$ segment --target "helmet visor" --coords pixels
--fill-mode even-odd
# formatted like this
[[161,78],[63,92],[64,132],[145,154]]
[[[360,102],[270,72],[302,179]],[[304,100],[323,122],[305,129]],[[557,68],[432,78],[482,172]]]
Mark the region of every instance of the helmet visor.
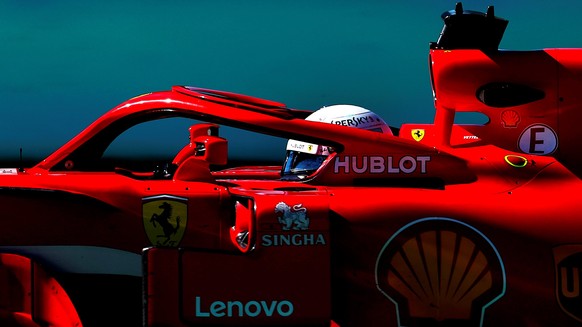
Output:
[[282,168],[282,176],[285,177],[295,176],[300,179],[304,178],[316,171],[323,163],[328,156],[326,155],[320,155],[312,154],[290,150],[288,149],[285,162]]

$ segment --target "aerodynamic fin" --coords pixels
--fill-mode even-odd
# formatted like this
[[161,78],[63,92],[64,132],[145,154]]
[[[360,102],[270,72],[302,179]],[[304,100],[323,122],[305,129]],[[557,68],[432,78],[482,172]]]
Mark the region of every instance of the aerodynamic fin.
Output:
[[[430,45],[429,64],[436,112],[434,126],[428,127],[406,125],[400,133],[413,139],[412,131],[423,129],[427,136],[417,142],[443,146],[463,146],[469,143],[492,144],[511,151],[535,155],[553,156],[578,175],[582,175],[581,160],[578,149],[580,129],[577,124],[582,118],[582,98],[579,91],[582,87],[582,49],[550,49],[523,51],[511,51],[497,49],[508,21],[495,16],[492,6],[484,13],[464,10],[458,3],[456,9],[443,13],[444,26],[438,41]],[[471,124],[453,127],[464,122],[457,121],[459,112],[475,112],[487,116],[487,122],[483,124]]]

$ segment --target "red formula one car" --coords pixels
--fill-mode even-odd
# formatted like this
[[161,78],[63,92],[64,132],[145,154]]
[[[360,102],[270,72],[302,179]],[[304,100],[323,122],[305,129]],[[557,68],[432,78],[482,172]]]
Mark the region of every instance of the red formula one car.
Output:
[[[507,23],[489,9],[487,13],[464,11],[460,3],[455,10],[443,14],[445,28],[430,50],[430,68],[436,111],[434,125],[405,124],[398,130],[389,128],[375,113],[353,105],[330,106],[314,112],[286,108],[285,104],[232,93],[182,86],[133,98],[108,112],[64,146],[34,167],[0,170],[0,197],[3,221],[0,236],[0,325],[5,326],[289,326],[572,326],[582,324],[581,276],[582,272],[582,190],[578,122],[582,117],[582,50],[499,51],[498,46]],[[146,170],[106,157],[108,146],[133,125],[177,117],[192,119],[189,142],[163,165]],[[227,161],[228,143],[218,132],[220,126],[238,128],[285,139],[288,156],[281,166],[234,166]],[[454,125],[456,112],[479,112],[490,120],[484,125]]]

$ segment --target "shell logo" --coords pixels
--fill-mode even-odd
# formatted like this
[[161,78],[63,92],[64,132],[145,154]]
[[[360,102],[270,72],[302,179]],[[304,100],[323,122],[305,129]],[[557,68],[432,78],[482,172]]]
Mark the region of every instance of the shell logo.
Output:
[[521,119],[519,115],[516,111],[512,110],[504,110],[501,115],[501,120],[504,128],[516,128],[521,120]]
[[481,232],[462,222],[447,218],[425,218],[411,223],[403,227],[388,240],[380,252],[376,264],[376,281],[378,289],[396,305],[398,326],[431,326],[449,323],[466,326],[482,326],[485,309],[504,295],[506,286],[506,278],[503,263],[495,247]]

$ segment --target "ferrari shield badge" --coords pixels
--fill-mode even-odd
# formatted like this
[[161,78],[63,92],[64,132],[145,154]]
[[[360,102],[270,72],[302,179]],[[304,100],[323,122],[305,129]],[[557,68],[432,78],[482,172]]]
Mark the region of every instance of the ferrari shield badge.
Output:
[[582,270],[582,245],[576,244],[565,245],[554,248],[554,253],[556,281],[556,294],[557,300],[562,310],[575,319],[582,322],[582,297],[581,292],[582,290],[580,281]]
[[143,220],[144,228],[148,238],[152,245],[166,247],[177,247],[182,239],[184,234],[188,216],[187,213],[187,199],[179,197],[167,195],[160,195],[151,197],[143,198],[142,204]]
[[423,129],[412,129],[411,132],[411,134],[414,140],[418,142],[419,142],[423,139],[425,134],[425,130]]

